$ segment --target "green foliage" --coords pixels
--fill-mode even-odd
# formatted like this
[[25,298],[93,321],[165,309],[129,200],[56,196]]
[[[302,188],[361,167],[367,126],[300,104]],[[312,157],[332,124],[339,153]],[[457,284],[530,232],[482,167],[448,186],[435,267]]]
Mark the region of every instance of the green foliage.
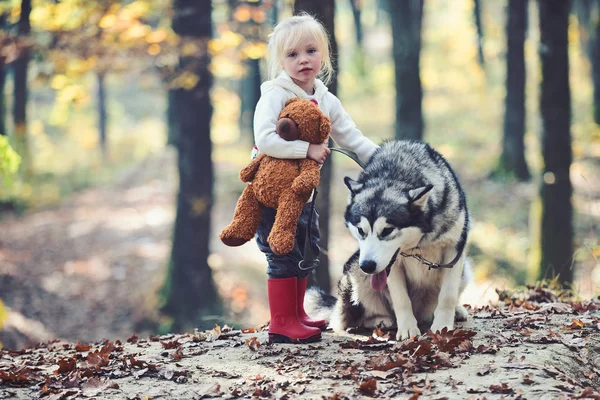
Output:
[[9,186],[12,182],[11,177],[16,173],[21,162],[21,157],[13,150],[8,141],[8,137],[0,135],[0,175],[4,180],[5,185]]

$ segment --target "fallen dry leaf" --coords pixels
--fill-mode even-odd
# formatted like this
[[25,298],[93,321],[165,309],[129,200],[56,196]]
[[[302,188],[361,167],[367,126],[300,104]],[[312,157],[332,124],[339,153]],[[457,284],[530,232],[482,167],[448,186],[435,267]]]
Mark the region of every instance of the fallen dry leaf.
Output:
[[377,390],[377,384],[375,379],[367,379],[360,383],[358,390],[362,393],[371,396],[375,395],[375,394]]

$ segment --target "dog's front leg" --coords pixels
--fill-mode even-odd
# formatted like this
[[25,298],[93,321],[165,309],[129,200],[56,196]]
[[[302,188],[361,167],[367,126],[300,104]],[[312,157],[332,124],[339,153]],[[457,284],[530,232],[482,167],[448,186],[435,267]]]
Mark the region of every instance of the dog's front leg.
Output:
[[396,338],[398,340],[403,340],[413,336],[417,336],[421,333],[417,325],[417,321],[413,313],[411,300],[408,294],[406,283],[406,277],[403,265],[396,264],[392,269],[388,281],[388,285],[398,328]]
[[[434,313],[434,319],[431,328],[432,332],[441,331],[444,327],[451,331],[454,327],[455,312],[458,302],[459,290],[464,263],[464,253],[453,268],[443,270],[442,282],[438,298],[438,303]],[[444,257],[445,260],[450,257]]]

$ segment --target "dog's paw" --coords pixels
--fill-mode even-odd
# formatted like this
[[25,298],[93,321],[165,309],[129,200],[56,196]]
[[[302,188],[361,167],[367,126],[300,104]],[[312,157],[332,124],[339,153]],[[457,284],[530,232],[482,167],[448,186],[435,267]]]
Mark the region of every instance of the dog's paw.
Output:
[[400,341],[403,340],[408,339],[412,337],[420,336],[421,334],[420,330],[416,324],[413,326],[406,326],[398,329],[396,336],[396,340]]
[[461,305],[457,305],[455,309],[455,321],[466,321],[468,317],[468,311]]
[[418,327],[417,322],[414,316],[410,315],[403,318],[401,317],[398,318],[398,328],[396,338],[398,341],[407,339],[411,337],[419,336],[421,333]]
[[439,331],[441,332],[446,327],[448,331],[454,329],[454,313],[445,313],[441,314],[435,316],[433,323],[430,329],[434,333]]

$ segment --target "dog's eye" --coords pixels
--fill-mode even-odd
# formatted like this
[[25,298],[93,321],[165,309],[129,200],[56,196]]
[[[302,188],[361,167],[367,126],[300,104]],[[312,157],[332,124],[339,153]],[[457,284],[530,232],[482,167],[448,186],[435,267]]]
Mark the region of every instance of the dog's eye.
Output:
[[357,227],[357,231],[360,236],[365,236],[365,232],[364,231],[361,227]]
[[388,227],[383,229],[380,235],[381,238],[386,237],[390,235],[394,230],[394,228],[390,227]]

